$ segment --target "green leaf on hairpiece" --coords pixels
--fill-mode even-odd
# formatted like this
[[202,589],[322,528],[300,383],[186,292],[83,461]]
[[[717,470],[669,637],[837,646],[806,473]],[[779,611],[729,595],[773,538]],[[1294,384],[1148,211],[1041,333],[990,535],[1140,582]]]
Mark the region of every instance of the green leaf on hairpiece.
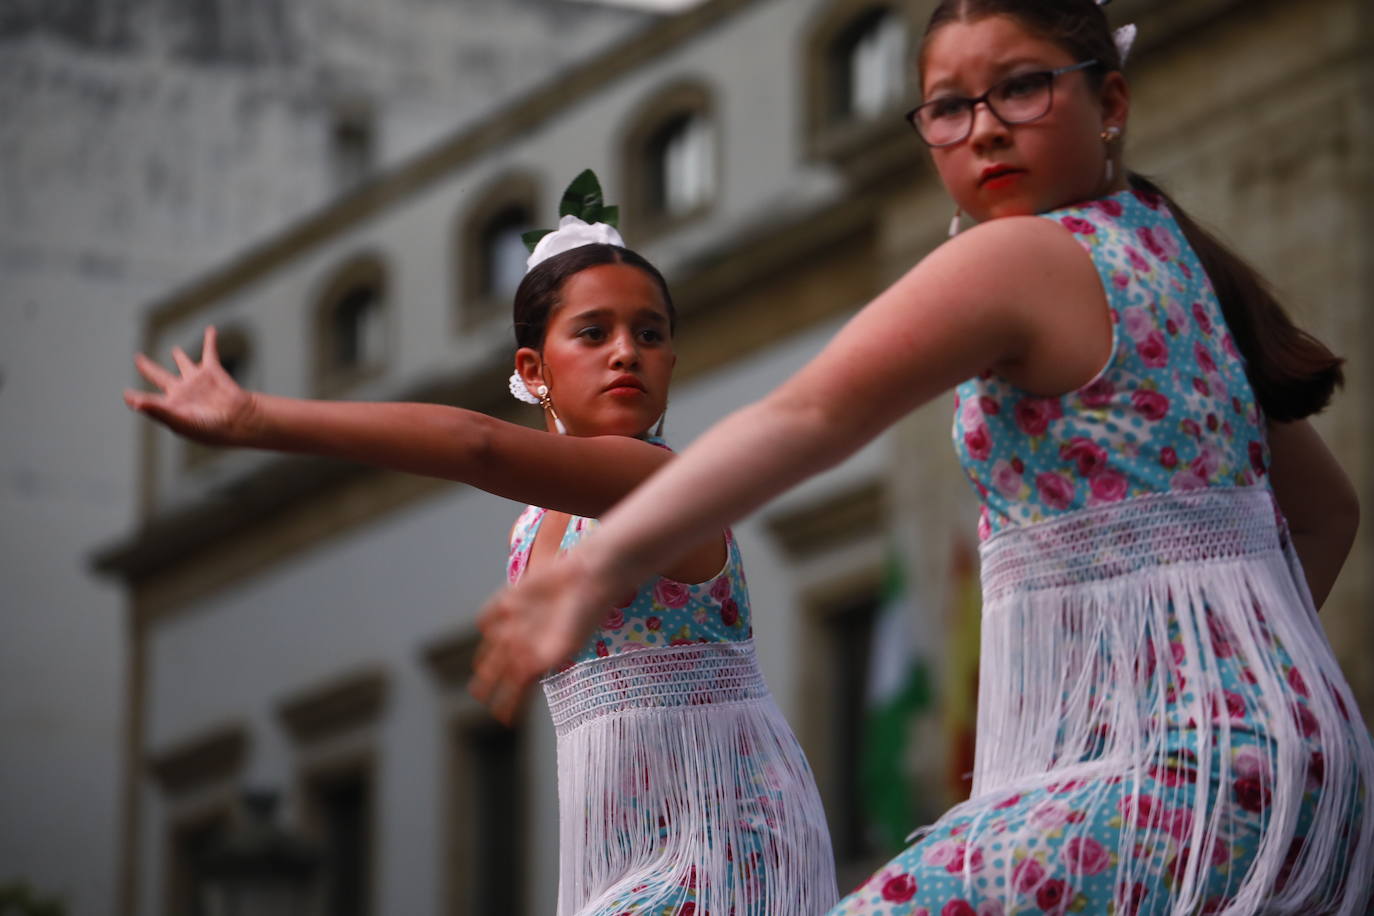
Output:
[[540,240],[555,230],[549,229],[534,229],[522,233],[521,238],[527,249],[532,253]]
[[589,222],[594,222],[597,213],[602,209],[603,201],[602,189],[594,172],[590,169],[586,169],[573,179],[565,191],[560,202],[559,216],[572,215]]
[[598,216],[598,220],[618,229],[619,210],[618,206],[603,206]]

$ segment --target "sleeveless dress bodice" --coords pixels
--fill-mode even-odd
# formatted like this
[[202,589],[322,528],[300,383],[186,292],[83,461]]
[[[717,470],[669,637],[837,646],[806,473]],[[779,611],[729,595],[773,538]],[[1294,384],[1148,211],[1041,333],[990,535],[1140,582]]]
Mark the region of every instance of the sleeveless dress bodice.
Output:
[[964,382],[956,391],[954,437],[957,454],[982,503],[979,534],[984,538],[1013,525],[1024,525],[1149,494],[1205,488],[1253,487],[1265,476],[1268,462],[1263,422],[1240,357],[1202,267],[1161,201],[1149,196],[1126,192],[1049,215],[1072,233],[1092,258],[1106,291],[1112,331],[1111,353],[1105,367],[1085,386],[1060,397],[1039,397],[989,372]]
[[[610,610],[588,642],[571,658],[570,665],[628,651],[706,643],[737,643],[752,639],[750,605],[739,550],[733,536],[727,532],[727,562],[714,578],[700,584],[686,584],[662,576],[634,592],[623,604]],[[512,533],[512,545],[507,569],[508,581],[515,582],[522,573],[547,510],[529,505],[519,518]],[[562,536],[559,550],[567,550],[598,524],[595,519],[573,516]]]

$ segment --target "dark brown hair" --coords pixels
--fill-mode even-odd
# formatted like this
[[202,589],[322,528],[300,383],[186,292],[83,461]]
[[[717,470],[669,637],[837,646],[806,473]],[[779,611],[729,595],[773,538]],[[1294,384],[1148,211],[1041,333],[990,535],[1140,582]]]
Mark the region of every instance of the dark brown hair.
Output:
[[560,304],[563,285],[569,278],[583,270],[595,266],[620,263],[636,267],[648,275],[658,286],[668,315],[670,334],[675,330],[676,312],[666,282],[659,271],[648,261],[632,250],[609,244],[595,243],[571,249],[548,258],[538,264],[524,276],[515,293],[513,309],[514,332],[517,346],[542,350],[549,317]]
[[[1169,207],[1210,280],[1230,331],[1245,362],[1246,373],[1264,415],[1276,421],[1294,421],[1318,412],[1328,404],[1336,386],[1343,384],[1342,359],[1292,322],[1262,276],[1186,213],[1173,199],[1148,178],[1130,171],[1129,184],[1139,194],[1157,196]],[[1106,16],[1094,0],[944,0],[933,11],[925,32],[926,43],[934,32],[946,24],[1000,15],[1014,19],[1030,32],[1065,49],[1077,61],[1096,59],[1100,65],[1087,71],[1088,80],[1098,86],[1106,73],[1121,69],[1121,61]],[[924,49],[920,63],[924,70]]]

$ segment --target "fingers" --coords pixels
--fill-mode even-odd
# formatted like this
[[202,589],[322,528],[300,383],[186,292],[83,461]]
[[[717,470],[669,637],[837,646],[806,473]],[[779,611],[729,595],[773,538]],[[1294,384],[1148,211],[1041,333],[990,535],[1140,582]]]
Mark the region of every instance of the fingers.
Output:
[[196,369],[196,365],[180,346],[174,346],[171,352],[174,360],[183,376],[190,374]]
[[134,410],[139,411],[144,410],[147,405],[151,403],[155,396],[146,392],[126,388],[123,392],[123,399],[127,406]]
[[494,717],[509,726],[518,715],[529,688],[538,672],[531,673],[531,666],[518,633],[512,630],[513,622],[498,598],[479,618],[479,625],[484,637],[478,648],[474,661],[474,674],[468,685],[469,692],[480,702],[487,706]]
[[220,364],[217,348],[217,330],[212,324],[205,328],[202,349],[202,363],[219,366]]
[[136,353],[134,359],[137,369],[146,380],[165,391],[177,381],[176,377],[161,366],[141,353]]
[[510,656],[499,647],[482,652],[482,657],[468,686],[471,693],[477,700],[487,706],[493,716],[505,724],[510,725],[518,715],[532,679],[516,673],[515,667],[503,661]]

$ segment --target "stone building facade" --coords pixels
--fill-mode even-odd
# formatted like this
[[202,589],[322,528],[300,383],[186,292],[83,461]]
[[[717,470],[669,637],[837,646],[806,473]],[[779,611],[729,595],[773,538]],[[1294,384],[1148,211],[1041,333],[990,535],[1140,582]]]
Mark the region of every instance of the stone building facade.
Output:
[[[682,318],[668,438],[681,446],[729,408],[774,385],[821,347],[846,316],[941,241],[950,209],[900,113],[912,94],[902,74],[929,0],[710,0],[689,12],[654,23],[272,235],[152,303],[142,329],[147,352],[193,345],[206,322],[224,329],[244,382],[279,394],[439,401],[531,421],[503,392],[510,361],[506,246],[515,228],[548,221],[561,186],[580,168],[595,167],[623,209],[626,238],[666,271]],[[196,853],[235,818],[242,786],[269,787],[282,797],[281,822],[347,864],[327,873],[319,892],[329,913],[545,913],[556,881],[552,733],[539,709],[512,732],[497,730],[465,695],[479,603],[500,583],[505,536],[518,507],[467,488],[301,458],[203,452],[145,425],[139,446],[140,526],[98,560],[128,585],[131,644],[120,913],[196,912]],[[1318,0],[1300,7],[1275,0],[1118,0],[1113,18],[1139,23],[1127,157],[1265,269],[1302,321],[1350,357],[1346,392],[1318,423],[1369,504],[1371,493],[1370,369],[1371,117],[1374,17],[1361,0]],[[911,644],[937,688],[907,768],[920,777],[921,817],[932,814],[960,790],[974,671],[973,502],[949,450],[949,402],[924,407],[842,467],[810,482],[738,526],[750,572],[764,672],[812,758],[832,822],[844,884],[880,856],[861,812],[853,751],[884,567],[896,544],[917,610]],[[1374,682],[1361,657],[1371,648],[1370,534],[1364,533],[1322,617],[1366,711],[1374,710]]]
[[327,0],[163,3],[144,0],[0,2],[0,430],[0,603],[4,620],[0,653],[0,888],[17,879],[64,900],[73,916],[111,913],[118,895],[119,769],[127,653],[123,589],[90,569],[90,553],[137,524],[137,429],[119,403],[119,389],[133,381],[129,355],[139,347],[147,303],[349,190],[369,175],[422,149],[654,17],[563,0],[414,0],[379,5],[368,0]]

